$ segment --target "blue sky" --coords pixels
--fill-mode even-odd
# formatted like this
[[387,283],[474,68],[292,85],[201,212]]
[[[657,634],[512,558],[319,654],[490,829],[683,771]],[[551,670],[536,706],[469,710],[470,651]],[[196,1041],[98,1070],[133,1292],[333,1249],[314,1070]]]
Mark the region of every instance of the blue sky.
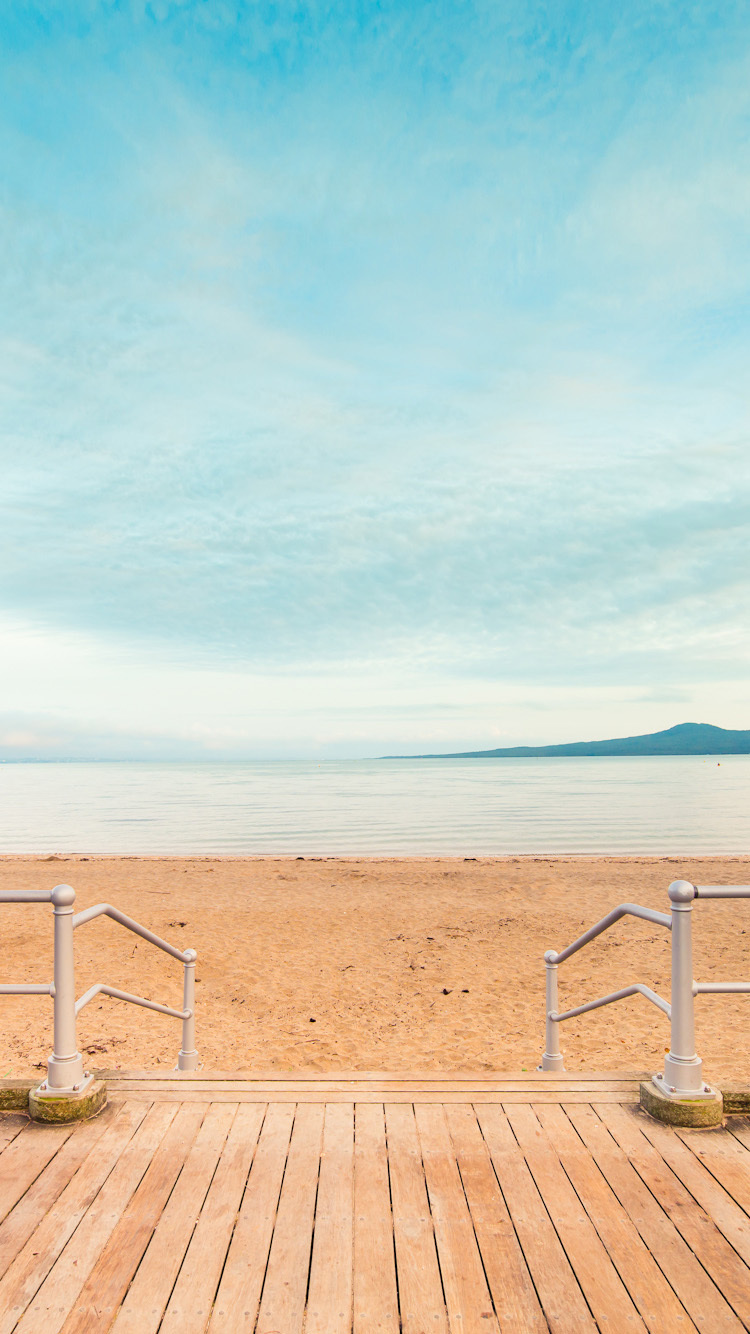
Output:
[[750,726],[748,556],[750,341],[750,14],[743,4],[609,3],[292,3],[12,4],[0,3],[0,226],[1,230],[0,375],[0,755],[350,755],[618,735],[691,719]]

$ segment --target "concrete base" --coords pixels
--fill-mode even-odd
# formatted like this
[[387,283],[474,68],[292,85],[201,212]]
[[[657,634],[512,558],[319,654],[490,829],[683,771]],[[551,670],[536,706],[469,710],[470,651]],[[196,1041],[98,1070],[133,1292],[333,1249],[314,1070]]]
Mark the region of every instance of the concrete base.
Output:
[[7,1079],[0,1082],[0,1111],[18,1111],[27,1112],[29,1095],[32,1089],[37,1085],[38,1079],[28,1078],[24,1079]]
[[717,1092],[712,1095],[694,1099],[682,1099],[670,1098],[651,1081],[640,1083],[640,1105],[648,1113],[655,1118],[667,1124],[682,1127],[710,1127],[720,1125],[722,1121],[723,1109],[723,1101],[721,1093]]
[[723,1096],[725,1114],[736,1113],[750,1115],[750,1085],[728,1082],[721,1085],[721,1092]]
[[28,1110],[32,1119],[50,1123],[65,1123],[94,1117],[105,1107],[107,1100],[106,1084],[102,1081],[94,1079],[78,1094],[52,1094],[45,1087],[42,1092],[38,1087],[31,1090],[28,1095]]

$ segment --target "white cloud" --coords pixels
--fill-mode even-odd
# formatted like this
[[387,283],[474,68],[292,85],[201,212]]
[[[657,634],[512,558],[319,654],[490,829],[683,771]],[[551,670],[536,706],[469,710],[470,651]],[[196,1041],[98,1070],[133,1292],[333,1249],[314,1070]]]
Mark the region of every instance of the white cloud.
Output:
[[[0,127],[7,173],[1,242],[6,260],[0,331],[3,521],[0,530],[0,609],[65,649],[58,679],[39,672],[32,653],[8,686],[9,733],[33,732],[44,700],[51,737],[180,738],[195,747],[272,744],[301,726],[295,700],[312,698],[337,733],[337,684],[357,677],[357,709],[386,707],[368,681],[423,681],[423,691],[466,696],[466,728],[482,690],[526,688],[529,701],[553,690],[683,689],[742,678],[748,656],[748,277],[744,124],[748,85],[733,13],[724,32],[675,6],[583,16],[571,6],[481,5],[432,13],[400,5],[342,29],[331,9],[302,6],[294,22],[259,5],[231,20],[214,6],[87,12],[85,32],[70,27],[66,8],[49,9],[46,35],[19,36]],[[247,695],[266,702],[236,731]],[[227,697],[235,714],[227,724],[217,701]]]

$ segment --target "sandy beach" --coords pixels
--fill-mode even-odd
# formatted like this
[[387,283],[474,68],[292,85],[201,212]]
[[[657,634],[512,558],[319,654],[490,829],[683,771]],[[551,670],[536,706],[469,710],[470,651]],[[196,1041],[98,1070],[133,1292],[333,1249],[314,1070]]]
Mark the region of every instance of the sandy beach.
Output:
[[[206,1070],[514,1071],[536,1067],[543,1044],[543,951],[563,947],[617,903],[628,900],[667,910],[666,886],[677,877],[705,883],[749,883],[750,857],[726,859],[525,857],[467,859],[115,858],[60,856],[0,858],[0,888],[51,888],[62,881],[74,885],[78,909],[109,900],[173,943],[198,950],[197,1042]],[[561,967],[561,1004],[575,1005],[636,980],[669,997],[669,935],[660,929],[630,918]],[[568,1070],[649,1070],[657,1067],[668,1038],[667,1020],[638,997],[565,1024],[562,1041]],[[108,920],[98,920],[76,932],[77,994],[99,980],[168,1004],[181,1003],[181,966]],[[79,1018],[79,1044],[94,1067],[173,1067],[181,1035],[178,1021],[107,999],[92,1001]],[[702,981],[750,978],[750,905],[700,904],[694,912],[695,974]],[[698,1048],[710,1078],[749,1077],[748,997],[716,997],[697,1001]],[[52,912],[47,906],[3,905],[1,981],[46,981],[52,977]],[[4,1077],[42,1071],[51,1045],[51,1002],[45,998],[2,997],[0,1057]]]

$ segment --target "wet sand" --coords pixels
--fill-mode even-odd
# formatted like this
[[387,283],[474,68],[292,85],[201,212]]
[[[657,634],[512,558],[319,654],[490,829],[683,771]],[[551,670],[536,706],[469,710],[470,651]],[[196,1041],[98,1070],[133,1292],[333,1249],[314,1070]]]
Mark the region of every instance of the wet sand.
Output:
[[[0,857],[0,888],[50,889],[60,881],[74,885],[78,909],[108,900],[178,946],[197,949],[197,1044],[206,1070],[516,1071],[535,1068],[543,1046],[544,949],[563,947],[620,901],[636,901],[667,912],[667,886],[677,877],[705,883],[750,883],[750,859],[629,857],[405,858],[59,858]],[[628,918],[560,968],[560,1006],[576,1005],[637,980],[669,998],[669,932]],[[561,1035],[568,1070],[650,1070],[658,1067],[669,1036],[667,1019],[640,997],[566,1023]],[[101,981],[167,1004],[181,1005],[181,965],[104,918],[76,931],[77,995]],[[173,1067],[180,1043],[179,1021],[99,997],[79,1017],[79,1045],[93,1067]],[[694,913],[695,973],[698,980],[750,980],[750,902],[698,904]],[[713,997],[697,1000],[698,1047],[709,1079],[750,1077],[750,997]],[[52,976],[52,909],[47,906],[1,905],[0,982],[49,981]],[[0,1057],[3,1077],[42,1071],[51,1045],[52,1003],[46,998],[1,997]]]

